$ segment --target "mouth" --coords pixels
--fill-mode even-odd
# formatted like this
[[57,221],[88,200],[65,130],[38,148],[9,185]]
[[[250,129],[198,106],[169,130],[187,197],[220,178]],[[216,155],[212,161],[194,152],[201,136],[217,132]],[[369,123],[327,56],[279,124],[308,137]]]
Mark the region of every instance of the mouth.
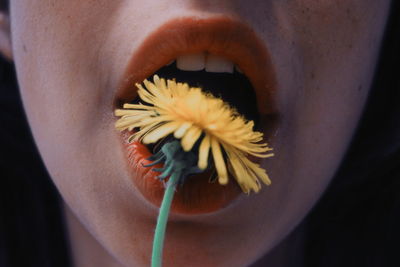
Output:
[[[124,103],[133,102],[137,97],[137,89],[134,85],[155,74],[168,79],[174,78],[180,82],[185,82],[192,86],[198,86],[226,101],[249,120],[254,120],[260,129],[268,127],[271,134],[275,128],[278,114],[274,98],[276,83],[275,77],[268,51],[252,29],[242,22],[224,17],[208,19],[182,18],[172,20],[164,24],[149,35],[134,53],[127,67],[115,99],[115,106],[119,107]],[[212,171],[191,177],[183,186],[178,187],[171,208],[171,213],[190,214],[200,214],[214,212],[225,208],[237,198],[241,192],[240,188],[233,180],[227,185],[222,186],[215,182],[210,184],[210,179],[213,175]],[[159,208],[164,192],[164,185],[156,178],[159,174],[152,169],[162,167],[157,165],[150,168],[142,167],[150,163],[147,159],[152,155],[154,146],[149,147],[138,142],[128,143],[127,139],[131,133],[123,132],[121,136],[124,149],[127,159],[127,165],[134,185],[144,197],[148,201]]]

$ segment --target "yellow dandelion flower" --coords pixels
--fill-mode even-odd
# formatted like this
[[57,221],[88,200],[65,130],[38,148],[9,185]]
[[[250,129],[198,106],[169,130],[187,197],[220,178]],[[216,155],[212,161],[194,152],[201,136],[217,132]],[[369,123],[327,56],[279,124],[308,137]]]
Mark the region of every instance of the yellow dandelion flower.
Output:
[[222,100],[204,92],[199,88],[190,87],[185,83],[178,83],[172,80],[161,79],[154,74],[153,83],[147,80],[143,81],[145,88],[137,83],[139,97],[148,104],[124,104],[122,109],[117,109],[114,114],[120,118],[116,123],[116,128],[121,131],[126,130],[131,131],[136,128],[140,129],[130,137],[129,141],[137,140],[145,144],[154,143],[167,136],[172,134],[176,139],[180,139],[181,145],[184,151],[190,151],[198,141],[198,168],[205,170],[209,165],[210,151],[217,174],[219,183],[223,185],[228,183],[228,172],[233,176],[244,192],[248,194],[251,190],[258,192],[261,187],[259,179],[267,185],[271,183],[267,173],[257,164],[247,159],[248,155],[264,158],[273,156],[271,149],[266,143],[260,143],[264,134],[252,130],[255,122],[246,120],[226,103]]

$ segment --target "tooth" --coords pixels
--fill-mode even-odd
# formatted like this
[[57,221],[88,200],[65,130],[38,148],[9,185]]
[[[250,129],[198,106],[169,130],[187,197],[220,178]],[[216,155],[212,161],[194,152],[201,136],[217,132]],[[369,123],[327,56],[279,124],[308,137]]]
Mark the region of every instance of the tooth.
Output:
[[207,72],[216,72],[220,73],[224,72],[229,73],[233,73],[234,66],[233,62],[230,61],[222,57],[210,54],[208,54],[206,60],[205,68]]
[[179,56],[176,61],[177,61],[177,68],[181,70],[188,71],[196,71],[203,70],[205,66],[205,53],[199,53],[195,54],[191,54]]

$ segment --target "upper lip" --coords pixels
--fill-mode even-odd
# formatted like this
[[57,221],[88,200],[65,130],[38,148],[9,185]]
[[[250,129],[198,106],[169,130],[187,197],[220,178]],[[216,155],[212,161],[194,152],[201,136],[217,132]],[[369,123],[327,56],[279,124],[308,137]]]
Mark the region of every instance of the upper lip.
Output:
[[256,92],[258,109],[261,115],[269,115],[276,112],[276,105],[274,99],[276,83],[276,79],[272,63],[267,49],[254,31],[246,24],[238,20],[227,17],[202,18],[186,17],[181,17],[166,22],[150,34],[133,53],[129,61],[120,83],[116,96],[116,102],[127,102],[135,98],[138,93],[134,83],[140,83],[168,63],[175,59],[180,55],[201,52],[206,52],[227,58],[240,68],[249,79]]

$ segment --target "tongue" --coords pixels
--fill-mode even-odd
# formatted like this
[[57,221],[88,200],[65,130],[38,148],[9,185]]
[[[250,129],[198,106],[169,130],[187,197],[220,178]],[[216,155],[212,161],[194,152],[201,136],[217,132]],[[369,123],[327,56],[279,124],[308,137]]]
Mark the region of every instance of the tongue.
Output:
[[156,74],[161,77],[167,79],[176,79],[177,82],[185,82],[194,87],[201,87],[204,91],[212,93],[215,97],[221,97],[224,101],[229,103],[233,107],[248,120],[253,120],[255,123],[256,129],[259,121],[259,113],[258,113],[256,97],[255,93],[250,82],[245,75],[235,71],[233,74],[227,73],[216,73],[203,71],[184,71],[177,69],[175,63],[168,66],[166,66],[157,71]]

